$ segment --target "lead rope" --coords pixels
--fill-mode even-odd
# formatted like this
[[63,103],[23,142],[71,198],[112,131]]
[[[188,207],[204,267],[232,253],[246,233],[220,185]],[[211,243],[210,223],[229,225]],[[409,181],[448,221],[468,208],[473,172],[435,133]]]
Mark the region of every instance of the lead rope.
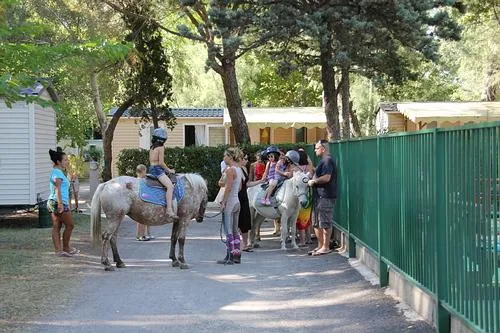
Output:
[[[223,237],[223,233],[222,230],[224,221],[223,217],[221,220],[220,227],[220,239],[222,243],[226,244],[226,242]],[[214,218],[224,213],[222,209],[221,211],[211,216],[205,214],[204,217],[209,218]]]

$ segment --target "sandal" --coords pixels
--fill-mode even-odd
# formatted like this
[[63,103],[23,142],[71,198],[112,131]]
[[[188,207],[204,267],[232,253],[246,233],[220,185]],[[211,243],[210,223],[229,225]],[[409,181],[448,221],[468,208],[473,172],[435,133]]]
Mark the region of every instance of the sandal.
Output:
[[250,248],[245,248],[247,249],[242,249],[242,251],[247,252],[255,252]]
[[314,249],[308,252],[308,255],[312,255],[319,250],[319,248],[315,248],[317,249]]
[[70,251],[66,251],[68,254],[73,255],[81,253],[79,252],[81,251],[75,248],[71,248]]
[[61,257],[72,257],[73,255],[67,252],[63,251],[60,251],[56,253],[56,256]]
[[311,255],[313,256],[318,256],[328,254],[332,252],[332,250],[329,250],[325,252],[316,251],[316,252]]

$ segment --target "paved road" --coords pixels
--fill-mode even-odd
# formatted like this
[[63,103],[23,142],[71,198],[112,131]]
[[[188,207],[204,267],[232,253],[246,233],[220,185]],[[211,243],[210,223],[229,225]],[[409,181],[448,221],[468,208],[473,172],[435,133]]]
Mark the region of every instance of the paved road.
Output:
[[231,266],[218,265],[214,262],[224,256],[225,250],[219,239],[219,218],[211,218],[200,224],[192,222],[186,247],[187,259],[191,266],[190,270],[173,269],[168,258],[170,226],[151,228],[157,239],[147,242],[135,241],[135,225],[130,221],[123,223],[120,231],[119,248],[121,257],[129,267],[115,272],[105,272],[95,256],[90,258],[88,267],[83,272],[87,275],[80,289],[76,291],[69,307],[56,315],[40,319],[31,326],[33,332],[244,332],[433,332],[432,328],[423,322],[410,322],[395,308],[396,302],[380,289],[371,285],[338,253],[316,257],[307,256],[306,250],[280,251],[278,238],[269,236],[272,232],[270,224],[265,224],[263,248],[253,253],[243,253],[242,264]]

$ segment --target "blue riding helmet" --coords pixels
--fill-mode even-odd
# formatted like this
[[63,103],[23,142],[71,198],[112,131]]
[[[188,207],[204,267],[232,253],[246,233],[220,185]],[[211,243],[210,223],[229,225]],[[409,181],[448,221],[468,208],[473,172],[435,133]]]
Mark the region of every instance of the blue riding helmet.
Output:
[[166,141],[168,137],[167,134],[167,132],[162,128],[157,128],[153,130],[152,136],[163,140]]
[[269,146],[265,151],[266,156],[271,153],[273,153],[278,154],[279,157],[279,151],[275,146]]
[[300,157],[298,152],[294,150],[289,150],[286,154],[287,159],[289,159],[294,165],[298,165],[299,163]]

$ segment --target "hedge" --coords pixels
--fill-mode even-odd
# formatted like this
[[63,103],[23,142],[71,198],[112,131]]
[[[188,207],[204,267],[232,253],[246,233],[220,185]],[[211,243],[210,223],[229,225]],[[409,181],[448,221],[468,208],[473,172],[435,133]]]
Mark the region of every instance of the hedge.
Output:
[[[219,189],[217,184],[220,177],[220,164],[223,158],[224,151],[229,146],[208,147],[203,146],[199,147],[171,148],[165,148],[165,161],[168,166],[175,169],[177,173],[199,173],[207,182],[209,193],[209,200],[213,201]],[[137,164],[143,164],[149,167],[149,150],[141,149],[124,149],[118,154],[117,167],[120,175],[136,176],[135,172]],[[255,161],[255,154],[265,149],[269,145],[247,145],[241,147],[245,153],[249,155],[250,163]],[[285,151],[296,148],[297,144],[281,144],[277,146]]]

